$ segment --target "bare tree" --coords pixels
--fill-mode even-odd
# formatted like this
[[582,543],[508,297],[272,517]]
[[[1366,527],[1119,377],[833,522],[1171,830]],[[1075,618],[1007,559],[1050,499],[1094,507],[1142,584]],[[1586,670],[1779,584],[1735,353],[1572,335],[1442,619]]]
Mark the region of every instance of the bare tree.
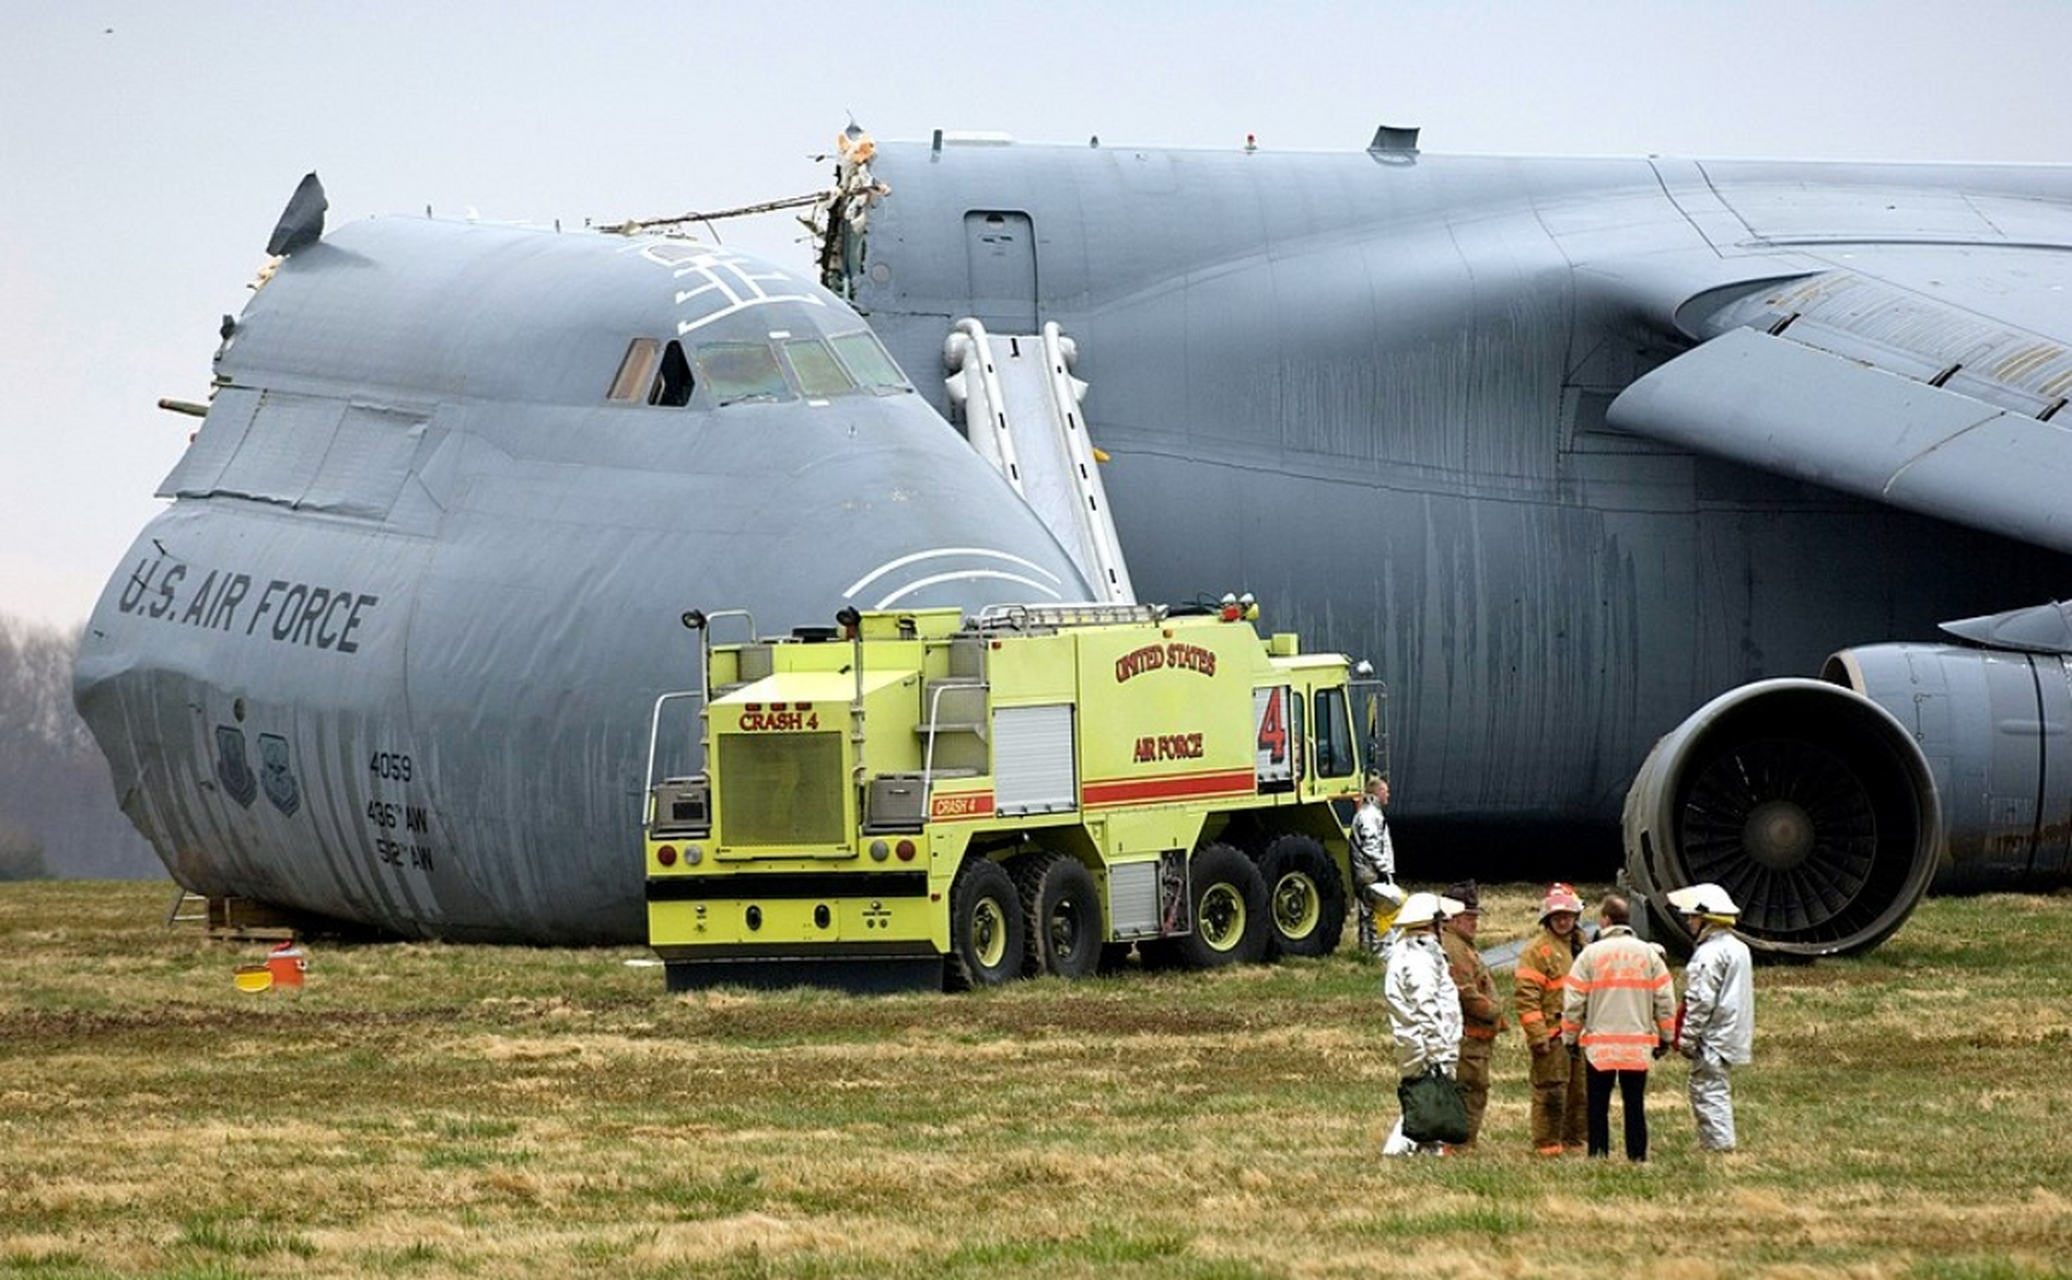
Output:
[[0,617],[0,879],[44,875],[72,878],[151,878],[165,875],[163,866],[117,806],[108,767],[71,699],[72,672],[83,627],[62,631]]
[[29,832],[18,824],[0,816],[0,882],[15,880],[40,879],[49,877],[41,846]]

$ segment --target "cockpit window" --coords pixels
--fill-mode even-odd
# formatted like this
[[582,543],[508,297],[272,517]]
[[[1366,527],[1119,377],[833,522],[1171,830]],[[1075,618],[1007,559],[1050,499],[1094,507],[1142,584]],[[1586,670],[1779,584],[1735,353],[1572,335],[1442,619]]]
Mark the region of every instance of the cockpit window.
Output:
[[791,393],[773,350],[765,343],[714,343],[697,347],[697,364],[715,400],[722,405],[748,400],[779,400],[791,398]]
[[693,387],[693,380],[690,366],[679,341],[670,340],[663,351],[661,365],[648,396],[648,404],[666,407],[681,407],[689,403]]
[[660,342],[651,338],[635,338],[631,342],[608,392],[608,398],[615,401],[632,401],[645,399],[650,388],[652,375],[660,352]]
[[681,407],[689,403],[693,387],[691,367],[680,343],[672,339],[665,346],[657,339],[636,337],[630,343],[608,392],[608,398],[614,401],[640,403],[665,407]]
[[783,348],[803,395],[814,398],[843,394],[855,390],[855,384],[826,344],[815,338],[793,338],[783,342]]
[[894,362],[873,334],[867,330],[833,336],[830,341],[843,362],[861,385],[875,392],[884,392],[908,389],[908,384]]

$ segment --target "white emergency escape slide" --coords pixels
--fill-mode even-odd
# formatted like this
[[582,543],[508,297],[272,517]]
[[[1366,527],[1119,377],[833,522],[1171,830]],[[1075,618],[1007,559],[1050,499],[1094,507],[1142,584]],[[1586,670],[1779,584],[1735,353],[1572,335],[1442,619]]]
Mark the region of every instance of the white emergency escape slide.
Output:
[[945,342],[945,360],[952,373],[945,382],[951,402],[962,409],[968,442],[1001,473],[1044,522],[1096,591],[1099,602],[1133,604],[1135,597],[1091,445],[1078,409],[1088,384],[1069,374],[1076,350],[1054,322],[1046,322],[1040,335],[989,335],[978,319],[959,320]]

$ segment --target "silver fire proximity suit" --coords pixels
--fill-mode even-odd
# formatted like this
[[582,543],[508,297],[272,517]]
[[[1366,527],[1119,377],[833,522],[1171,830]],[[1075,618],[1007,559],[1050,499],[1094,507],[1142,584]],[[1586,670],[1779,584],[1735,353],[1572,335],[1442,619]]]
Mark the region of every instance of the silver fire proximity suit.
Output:
[[[1410,933],[1395,944],[1388,961],[1383,986],[1401,1077],[1416,1077],[1435,1067],[1452,1076],[1457,1070],[1462,1023],[1458,991],[1438,937],[1428,931]],[[1411,1154],[1421,1149],[1403,1136],[1400,1119],[1383,1146],[1383,1155]]]
[[1690,1061],[1689,1096],[1702,1150],[1734,1151],[1736,1136],[1729,1068],[1751,1062],[1754,1027],[1752,960],[1748,946],[1726,925],[1710,921],[1701,934],[1686,969],[1683,1008],[1677,1048]]
[[1382,935],[1375,925],[1374,901],[1368,887],[1378,884],[1393,885],[1395,868],[1393,848],[1383,808],[1371,793],[1357,812],[1351,826],[1351,861],[1358,904],[1359,943],[1369,954],[1386,955]]

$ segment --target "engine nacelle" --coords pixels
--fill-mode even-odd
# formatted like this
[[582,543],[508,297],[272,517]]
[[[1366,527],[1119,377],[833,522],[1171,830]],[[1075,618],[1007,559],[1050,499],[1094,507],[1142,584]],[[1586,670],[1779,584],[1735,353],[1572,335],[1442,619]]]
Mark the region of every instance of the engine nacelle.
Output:
[[1998,889],[2040,890],[2072,882],[2072,661],[2062,654],[1924,644],[1886,644],[1847,650],[1828,659],[1822,678],[1850,687],[1886,709],[1905,727],[1926,758],[1940,796],[1946,833],[1945,852],[1931,890],[1959,892]]
[[1753,948],[1782,955],[1819,956],[1868,951],[1897,930],[1924,894],[1938,865],[1943,833],[1937,786],[1922,750],[1905,727],[1877,701],[1837,684],[1809,679],[1774,679],[1743,686],[1712,700],[1655,745],[1629,792],[1623,809],[1627,873],[1633,890],[1646,900],[1652,935],[1688,946],[1681,922],[1667,914],[1666,890],[1707,880],[1724,886],[1743,910],[1738,929]]

